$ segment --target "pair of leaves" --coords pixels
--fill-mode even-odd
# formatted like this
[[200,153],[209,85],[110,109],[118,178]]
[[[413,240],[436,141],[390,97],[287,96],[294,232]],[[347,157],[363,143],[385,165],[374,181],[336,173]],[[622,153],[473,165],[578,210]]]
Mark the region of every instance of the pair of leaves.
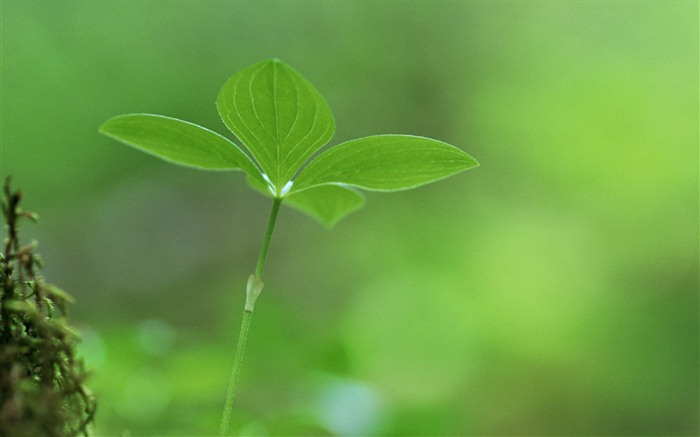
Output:
[[376,191],[393,191],[411,188],[441,179],[478,165],[474,159],[456,147],[433,139],[404,135],[379,135],[352,140],[333,147],[311,159],[333,136],[335,129],[334,118],[323,97],[304,77],[280,60],[274,59],[256,64],[232,76],[222,87],[217,100],[217,108],[224,123],[243,144],[252,157],[226,138],[201,126],[169,117],[149,114],[131,114],[114,117],[100,126],[100,132],[145,152],[174,163],[207,170],[244,170],[251,186],[268,195],[278,198],[330,226],[364,204],[364,198],[355,188]]

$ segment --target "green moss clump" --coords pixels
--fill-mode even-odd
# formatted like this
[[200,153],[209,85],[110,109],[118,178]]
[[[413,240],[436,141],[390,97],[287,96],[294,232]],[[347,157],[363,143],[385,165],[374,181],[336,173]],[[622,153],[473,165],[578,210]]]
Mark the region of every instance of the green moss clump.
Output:
[[2,210],[5,220],[7,234],[3,242],[4,249],[0,257],[0,436],[61,436],[88,435],[88,425],[93,421],[96,408],[96,401],[84,383],[87,377],[82,360],[75,351],[79,338],[66,322],[67,308],[72,301],[71,296],[57,287],[45,282],[38,271],[42,266],[41,258],[35,253],[36,243],[21,246],[18,237],[19,222],[26,219],[36,221],[36,215],[20,208],[21,193],[11,191],[8,177],[4,184],[2,200]]

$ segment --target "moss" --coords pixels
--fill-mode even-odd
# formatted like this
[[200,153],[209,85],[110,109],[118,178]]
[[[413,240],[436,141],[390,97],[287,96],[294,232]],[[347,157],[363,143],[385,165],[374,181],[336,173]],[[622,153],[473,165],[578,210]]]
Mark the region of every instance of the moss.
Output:
[[36,252],[36,243],[21,245],[18,237],[19,225],[24,220],[36,221],[36,215],[20,208],[21,193],[11,191],[9,177],[3,187],[2,209],[7,233],[0,258],[0,436],[59,436],[88,435],[88,425],[93,421],[97,403],[85,384],[87,376],[82,360],[76,352],[78,337],[67,322],[67,310],[72,301],[71,295],[46,282],[39,272],[43,264]]

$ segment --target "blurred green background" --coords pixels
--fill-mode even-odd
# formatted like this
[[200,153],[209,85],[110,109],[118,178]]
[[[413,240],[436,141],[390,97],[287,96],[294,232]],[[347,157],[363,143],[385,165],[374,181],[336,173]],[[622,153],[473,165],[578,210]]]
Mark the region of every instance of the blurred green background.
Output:
[[246,188],[242,173],[200,172],[169,165],[98,135],[97,127],[110,116],[131,112],[151,112],[180,118],[226,133],[214,104],[219,88],[234,72],[261,60],[277,56],[296,68],[322,92],[336,116],[337,132],[332,143],[370,134],[403,133],[433,137],[460,147],[480,160],[479,168],[416,190],[393,195],[369,194],[366,206],[329,231],[291,209],[282,210],[265,272],[266,288],[256,306],[232,424],[233,435],[698,435],[698,200],[698,3],[694,1],[462,1],[263,1],[3,1],[2,6],[2,169],[26,195],[25,207],[41,214],[41,226],[25,225],[23,238],[39,240],[47,278],[78,298],[70,317],[85,338],[82,347],[99,401],[96,435],[211,435],[217,432],[243,307],[245,281],[254,266],[271,202]]

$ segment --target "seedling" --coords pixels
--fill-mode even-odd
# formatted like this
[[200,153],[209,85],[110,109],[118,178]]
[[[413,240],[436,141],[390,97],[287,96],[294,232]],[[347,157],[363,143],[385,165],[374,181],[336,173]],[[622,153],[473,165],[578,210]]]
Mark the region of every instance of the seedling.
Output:
[[324,98],[303,76],[280,60],[272,59],[251,66],[234,75],[225,83],[218,96],[217,109],[224,123],[243,145],[243,149],[225,137],[198,125],[165,116],[148,114],[131,114],[114,117],[100,127],[100,132],[130,146],[173,163],[205,170],[243,170],[247,176],[246,180],[251,187],[272,199],[272,209],[255,270],[248,278],[243,318],[220,429],[222,436],[227,432],[251,318],[256,300],[263,288],[262,275],[271,238],[280,207],[283,203],[297,209],[330,227],[349,213],[364,205],[364,198],[358,189],[389,192],[413,188],[442,179],[478,165],[474,159],[458,148],[437,140],[409,135],[377,135],[356,139],[331,147],[314,157],[333,136],[335,129],[334,118]]

